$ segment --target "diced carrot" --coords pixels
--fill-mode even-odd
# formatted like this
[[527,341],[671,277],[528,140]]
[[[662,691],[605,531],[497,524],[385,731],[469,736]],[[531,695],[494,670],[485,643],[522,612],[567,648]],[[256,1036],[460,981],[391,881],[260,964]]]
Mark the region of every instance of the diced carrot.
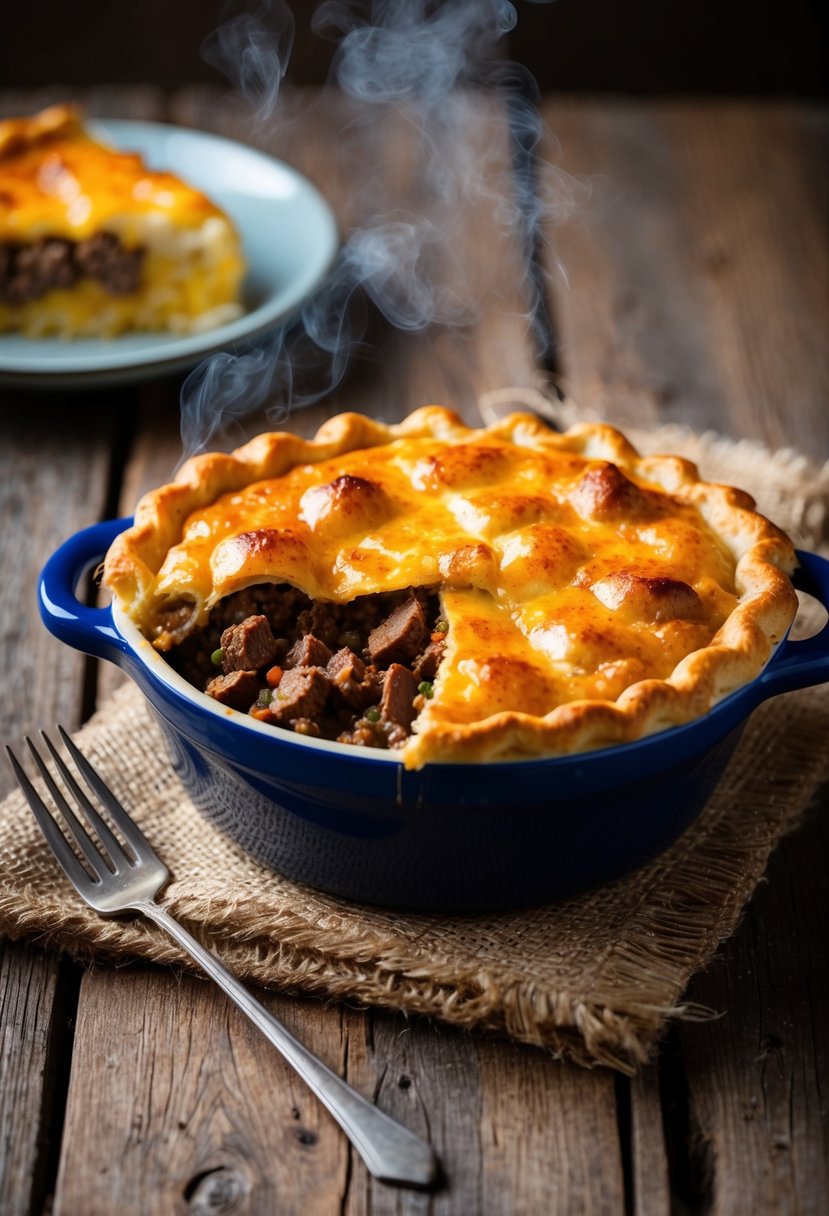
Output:
[[250,715],[256,719],[262,721],[266,721],[270,719],[270,710],[266,707],[261,708],[257,707],[250,711]]
[[438,643],[446,640],[446,633],[441,631],[436,631],[431,634],[431,641],[434,643]]
[[275,665],[266,672],[266,681],[271,688],[277,687],[281,680],[284,673],[282,667]]

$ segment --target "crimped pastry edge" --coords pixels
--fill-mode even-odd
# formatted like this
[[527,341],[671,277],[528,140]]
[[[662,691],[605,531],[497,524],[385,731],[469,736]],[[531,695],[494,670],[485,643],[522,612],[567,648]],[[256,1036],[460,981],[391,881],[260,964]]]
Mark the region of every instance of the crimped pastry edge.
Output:
[[233,452],[200,454],[184,462],[173,482],[145,494],[136,507],[134,524],[116,538],[104,562],[104,582],[128,614],[140,624],[147,609],[155,576],[168,550],[180,540],[184,523],[191,513],[255,481],[277,478],[299,464],[316,463],[409,436],[457,441],[483,432],[522,444],[542,440],[556,449],[610,462],[698,509],[736,558],[735,587],[739,602],[709,645],[685,656],[666,680],[648,679],[630,685],[615,702],[582,699],[559,706],[543,717],[514,712],[498,713],[471,724],[440,724],[435,729],[413,734],[400,753],[407,768],[418,768],[429,762],[488,762],[565,755],[628,742],[699,717],[725,696],[748,683],[760,673],[774,645],[785,635],[797,611],[797,598],[789,578],[797,565],[793,545],[786,535],[754,509],[754,500],[740,489],[702,481],[694,463],[674,455],[641,456],[622,434],[606,424],[582,423],[558,436],[534,415],[515,413],[486,428],[468,428],[453,410],[429,404],[393,426],[350,412],[327,419],[310,441],[284,431],[261,434]]

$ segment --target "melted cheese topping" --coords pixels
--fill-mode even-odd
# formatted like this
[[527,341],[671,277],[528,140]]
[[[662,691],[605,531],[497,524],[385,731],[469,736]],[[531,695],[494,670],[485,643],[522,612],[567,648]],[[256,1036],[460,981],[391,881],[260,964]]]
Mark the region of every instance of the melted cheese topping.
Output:
[[184,332],[212,327],[240,315],[238,297],[244,266],[239,239],[227,217],[210,199],[169,172],[150,171],[138,153],[117,150],[94,139],[84,128],[71,107],[58,106],[29,119],[0,121],[0,243],[27,244],[49,237],[79,242],[103,231],[117,236],[126,249],[145,249],[139,290],[127,296],[113,296],[97,283],[82,279],[70,289],[56,289],[16,307],[0,301],[0,330],[16,328],[32,338],[55,332],[64,336],[111,335],[127,329],[167,329]]
[[[205,196],[170,173],[149,171],[139,154],[116,150],[93,139],[79,123],[71,121],[68,111],[67,121],[53,132],[6,142],[6,155],[0,155],[0,241],[29,243],[45,235],[80,241],[102,230],[117,232],[128,247],[144,243],[148,217],[155,213],[168,216],[180,227],[199,227],[207,217],[223,215],[219,209]],[[5,142],[0,130],[0,147]]]
[[[313,597],[345,602],[361,595],[416,586],[441,585],[449,644],[422,727],[478,721],[496,712],[515,711],[542,716],[559,705],[583,698],[613,699],[638,679],[666,678],[685,655],[708,644],[735,605],[733,556],[692,507],[622,476],[613,466],[565,453],[526,449],[484,437],[450,448],[435,439],[407,440],[294,469],[280,478],[255,483],[192,514],[159,571],[154,592],[163,601],[190,599],[203,604],[203,615],[221,598],[257,582],[289,582]],[[610,506],[596,508],[609,479],[613,481]],[[617,510],[620,492],[625,498],[623,516]]]
[[151,493],[139,504],[134,527],[120,536],[107,557],[106,582],[160,650],[205,623],[216,601],[253,584],[291,583],[311,597],[346,602],[363,595],[418,586],[438,588],[449,629],[443,662],[402,756],[411,768],[432,760],[479,760],[555,754],[621,741],[703,714],[715,699],[754,676],[793,617],[797,601],[785,572],[795,565],[791,544],[740,491],[699,482],[695,467],[675,457],[640,457],[615,430],[588,425],[559,436],[528,416],[515,415],[487,431],[471,431],[447,410],[428,406],[392,429],[352,414],[332,419],[310,443],[289,435],[262,435],[234,454],[197,457],[182,468],[176,483]]

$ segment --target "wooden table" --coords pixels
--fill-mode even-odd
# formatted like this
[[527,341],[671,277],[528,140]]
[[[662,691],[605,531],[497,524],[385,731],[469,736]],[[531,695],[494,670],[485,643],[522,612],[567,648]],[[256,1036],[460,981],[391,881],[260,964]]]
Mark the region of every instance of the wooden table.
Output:
[[[634,1080],[560,1063],[541,1052],[379,1012],[270,994],[267,1003],[337,1070],[437,1145],[449,1182],[433,1196],[388,1189],[372,1181],[331,1120],[242,1018],[206,982],[147,967],[85,969],[22,942],[0,944],[0,1155],[0,1211],[10,1216],[49,1211],[65,1216],[273,1213],[506,1213],[823,1213],[829,1209],[829,985],[827,981],[829,816],[816,813],[778,850],[738,932],[686,994],[721,1017],[673,1027],[653,1064]],[[828,284],[826,114],[804,106],[552,100],[543,109],[560,145],[542,150],[573,177],[556,186],[556,203],[570,196],[578,211],[551,216],[536,266],[555,343],[538,345],[519,314],[527,308],[521,258],[494,235],[492,199],[468,199],[451,238],[480,314],[463,325],[406,336],[372,321],[370,349],[336,393],[295,420],[306,428],[343,406],[396,415],[426,401],[441,400],[472,416],[480,392],[553,373],[578,401],[616,422],[646,425],[668,419],[806,451],[821,460],[829,456]],[[130,509],[139,490],[168,476],[178,457],[178,380],[94,393],[3,393],[0,492],[5,693],[0,708],[4,740],[59,719],[71,727],[89,715],[115,678],[47,636],[36,618],[33,587],[42,560],[81,525]],[[285,100],[278,129],[260,141],[317,182],[337,208],[345,231],[357,226],[372,191],[416,208],[426,189],[403,124],[375,122],[370,167],[357,159],[337,99],[301,94]],[[163,98],[151,90],[103,90],[84,99],[93,113],[173,120],[245,137],[246,116],[208,91]],[[490,104],[467,98],[469,144],[499,137],[499,117]],[[2,96],[5,114],[49,99]],[[496,154],[487,171],[507,172]]]

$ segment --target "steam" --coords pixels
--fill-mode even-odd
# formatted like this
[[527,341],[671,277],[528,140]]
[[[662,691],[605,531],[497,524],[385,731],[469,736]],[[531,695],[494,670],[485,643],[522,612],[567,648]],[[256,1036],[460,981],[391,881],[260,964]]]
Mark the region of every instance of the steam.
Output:
[[[246,415],[263,408],[269,425],[281,425],[290,410],[317,401],[340,384],[352,356],[361,350],[369,317],[366,296],[396,328],[415,332],[434,324],[462,327],[474,321],[482,306],[516,309],[516,299],[498,300],[475,266],[462,263],[454,251],[461,247],[459,226],[472,209],[483,209],[499,234],[520,252],[524,272],[522,313],[528,326],[539,323],[543,295],[531,269],[546,217],[571,209],[577,185],[535,158],[543,131],[533,78],[520,67],[497,57],[497,42],[516,24],[516,9],[506,0],[380,0],[358,6],[336,0],[323,0],[312,17],[312,31],[337,43],[331,72],[340,90],[354,102],[341,132],[360,168],[353,201],[360,226],[348,233],[332,275],[296,319],[246,350],[213,356],[190,374],[182,389],[182,438],[185,458],[196,451],[244,440]],[[271,0],[256,11],[235,16],[206,40],[204,58],[225,72],[252,107],[259,132],[279,120],[278,96],[293,38],[293,17],[282,0]],[[398,199],[381,198],[379,165],[399,144],[410,163],[395,167],[409,184]],[[482,90],[499,98],[509,126],[497,136],[485,131],[476,102]],[[388,136],[394,122],[405,124],[406,140],[396,142]],[[504,148],[512,159],[512,173],[503,173]],[[546,328],[538,325],[537,340],[546,342]]]
[[295,26],[293,15],[284,0],[264,0],[255,12],[242,12],[231,18],[205,39],[201,49],[203,59],[228,77],[254,111],[256,129],[262,129],[272,117],[287,68],[293,44]]
[[350,6],[335,0],[324,0],[313,17],[312,28],[321,33],[336,32],[342,37],[333,65],[340,88],[361,101],[376,103],[416,102],[424,109],[434,109],[457,87],[472,80],[492,50],[495,41],[514,27],[518,16],[510,0],[455,0],[437,7],[423,0],[379,0],[373,5],[374,24],[354,18]]

